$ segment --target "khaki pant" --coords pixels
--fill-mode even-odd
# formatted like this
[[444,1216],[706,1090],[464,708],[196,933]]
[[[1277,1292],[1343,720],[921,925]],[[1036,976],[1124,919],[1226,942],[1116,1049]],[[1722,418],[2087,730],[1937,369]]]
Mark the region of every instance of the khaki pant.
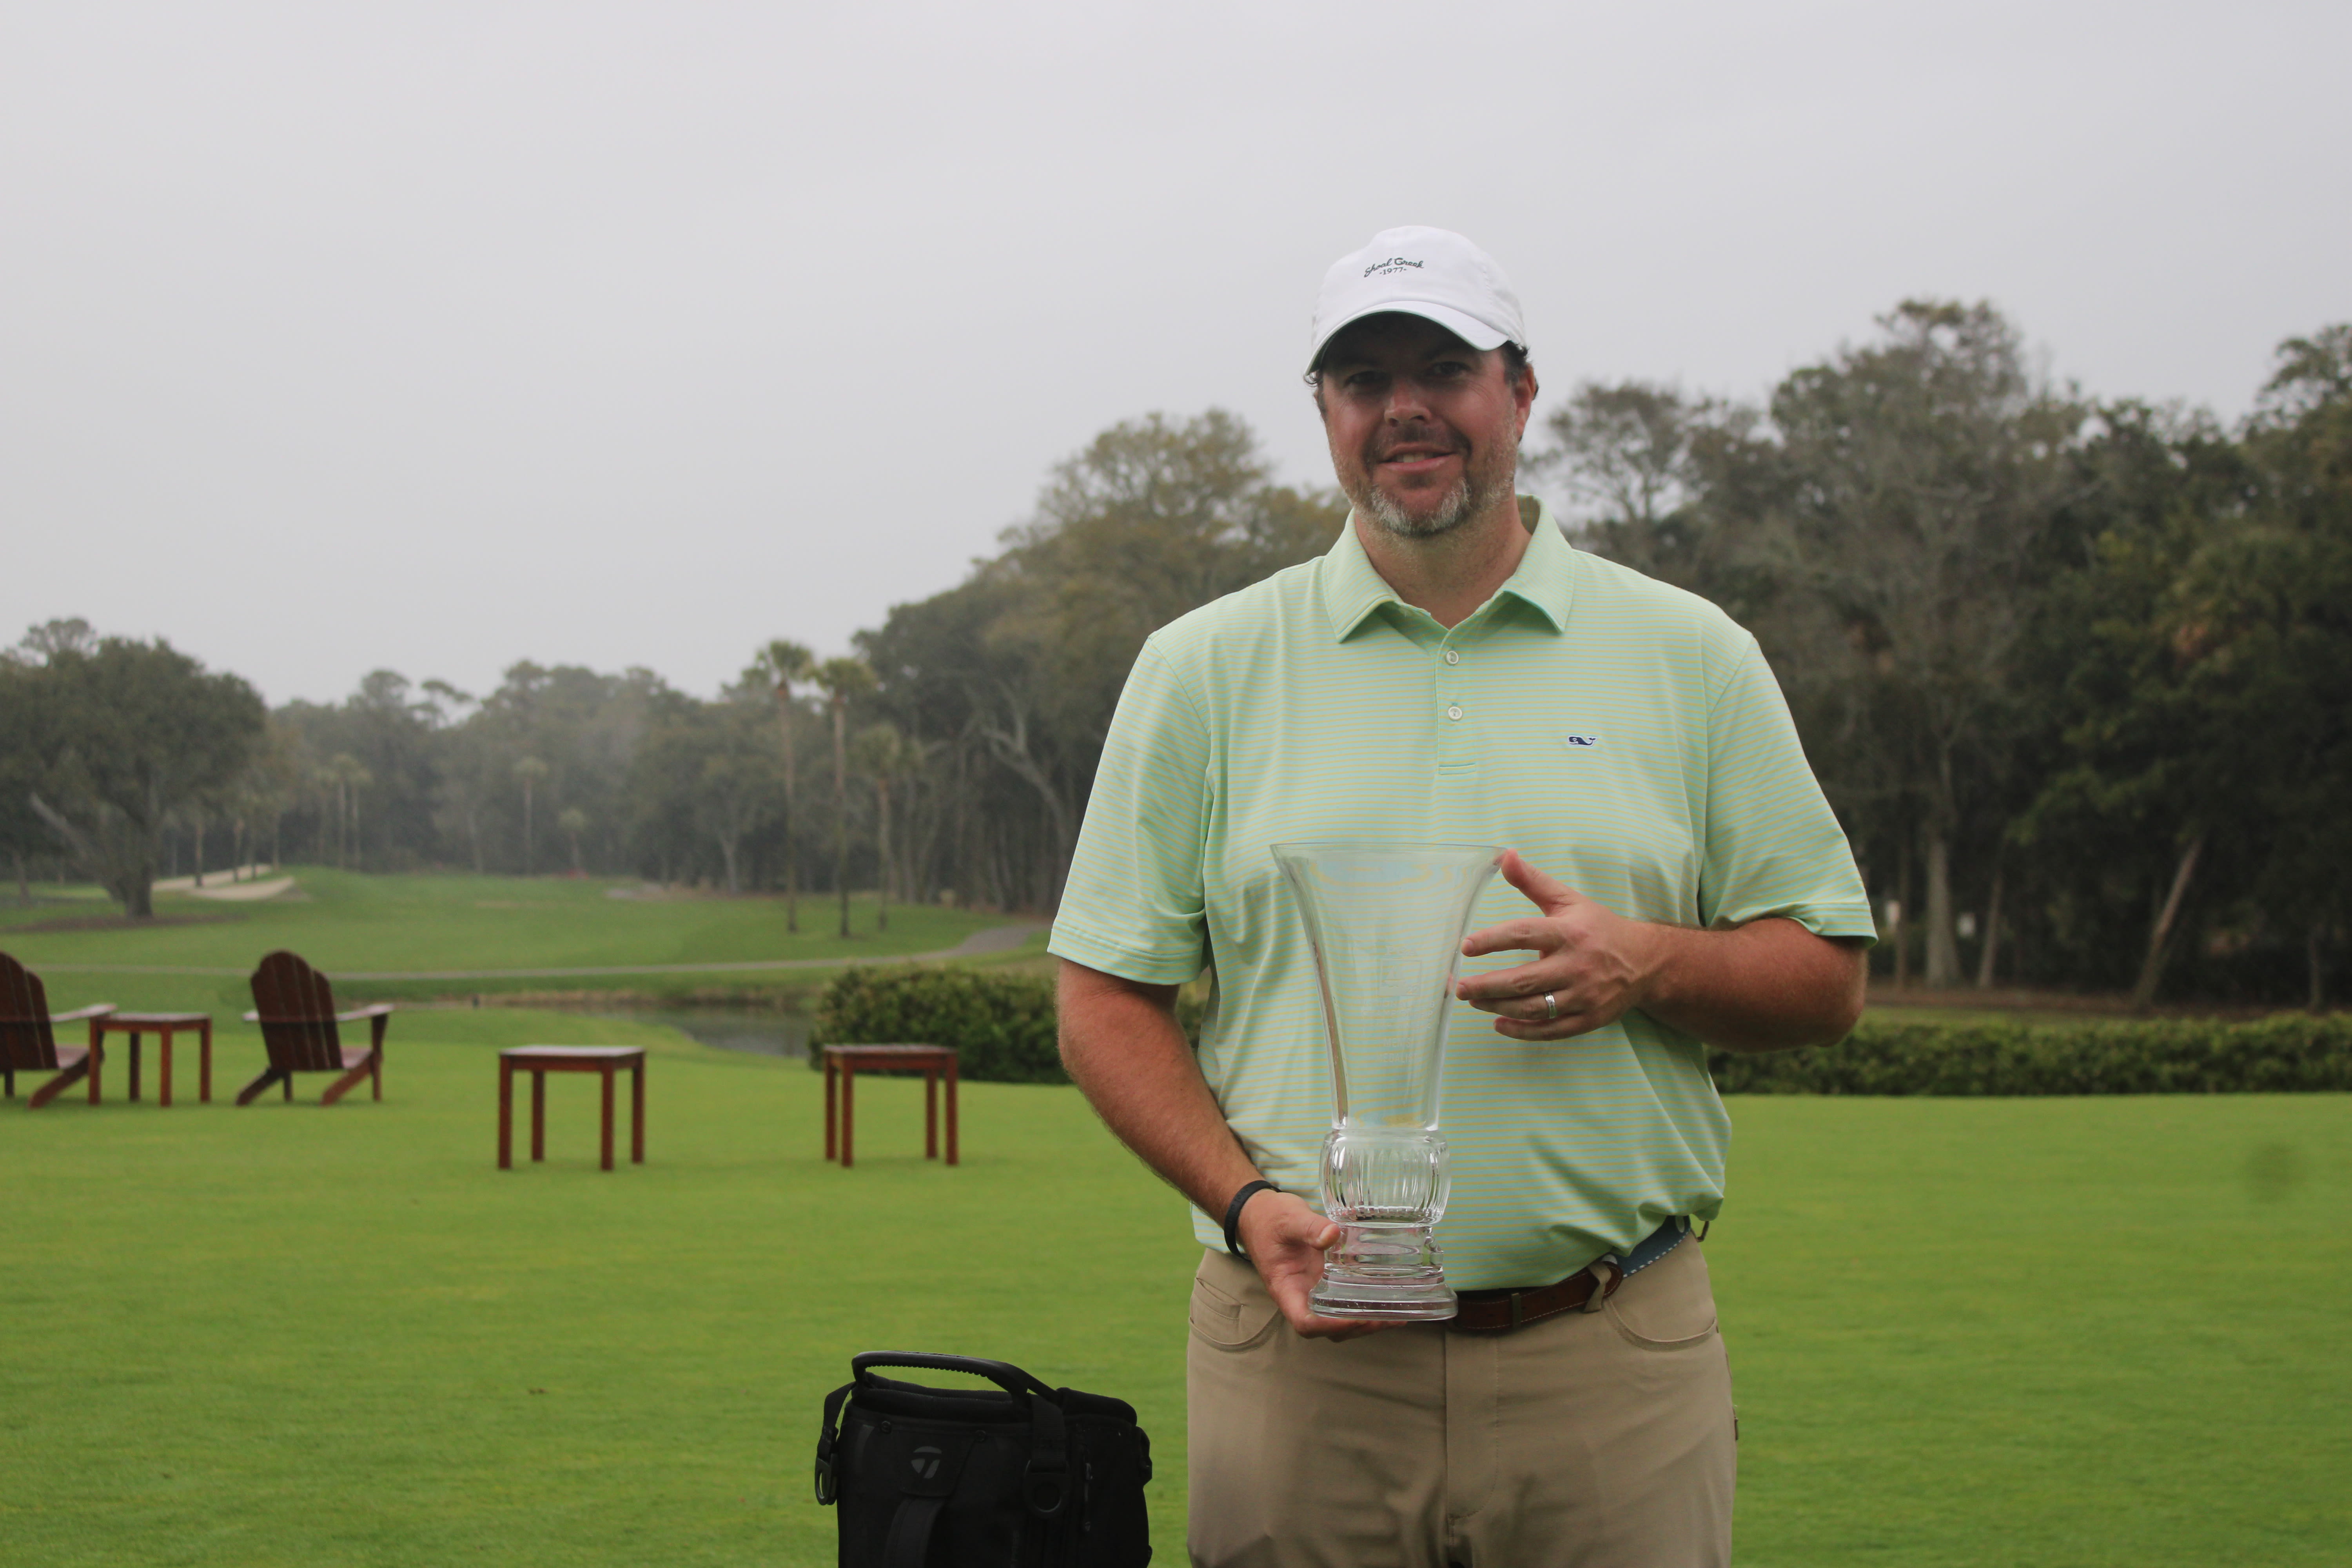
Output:
[[1192,1562],[1212,1568],[1720,1568],[1729,1561],[1736,1438],[1728,1373],[1701,1247],[1690,1239],[1633,1277],[1597,1311],[1563,1313],[1504,1335],[1456,1333],[1433,1324],[1400,1327],[1343,1342],[1301,1339],[1283,1321],[1251,1267],[1214,1250],[1203,1257],[1192,1298],[1188,1377]]

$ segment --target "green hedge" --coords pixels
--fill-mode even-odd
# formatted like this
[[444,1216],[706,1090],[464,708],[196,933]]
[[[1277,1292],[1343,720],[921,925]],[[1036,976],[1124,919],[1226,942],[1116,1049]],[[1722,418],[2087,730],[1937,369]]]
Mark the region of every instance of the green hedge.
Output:
[[1989,1096],[2318,1091],[2352,1090],[2352,1016],[2281,1015],[2252,1023],[2164,1019],[2046,1026],[1892,1022],[1868,1018],[1840,1046],[1759,1055],[1708,1053],[1716,1081],[1723,1092],[1882,1095]]
[[[1960,1096],[2352,1091],[2352,1016],[2282,1015],[2260,1021],[2137,1020],[2061,1026],[1895,1022],[1871,1017],[1837,1047],[1758,1055],[1709,1052],[1710,1068],[1723,1092]],[[853,967],[824,989],[816,1009],[816,1043],[933,1043],[958,1047],[962,1077],[992,1081],[1066,1083],[1058,1055],[1052,981],[1043,976],[915,965]],[[1179,1010],[1189,1035],[1198,1029],[1198,1007],[1187,1002]]]
[[[1044,976],[908,965],[852,967],[823,989],[816,1003],[812,1037],[811,1066],[822,1066],[814,1047],[828,1044],[941,1044],[960,1050],[959,1076],[985,1081],[1068,1083],[1060,1063],[1053,981]],[[1189,1038],[1197,1041],[1202,1006],[1190,996],[1179,996],[1176,1014]]]
[[[946,1045],[960,1051],[959,1076],[985,1081],[1067,1083],[1058,1055],[1053,983],[1043,976],[916,965],[854,966],[827,984],[819,995],[814,1023],[812,1045],[894,1043]],[[813,1048],[812,1066],[820,1061]]]

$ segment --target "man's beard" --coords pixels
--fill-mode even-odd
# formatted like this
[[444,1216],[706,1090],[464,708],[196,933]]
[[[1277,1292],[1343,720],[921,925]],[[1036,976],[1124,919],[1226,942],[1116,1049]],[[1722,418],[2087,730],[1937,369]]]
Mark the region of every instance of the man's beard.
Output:
[[[1510,494],[1516,473],[1516,450],[1506,447],[1485,454],[1483,459],[1467,464],[1464,474],[1427,515],[1414,516],[1373,481],[1374,466],[1365,462],[1343,481],[1342,489],[1355,508],[1396,538],[1430,539],[1448,533],[1484,513],[1498,498]],[[1392,445],[1410,445],[1411,437],[1398,438]]]
[[1441,500],[1435,511],[1418,518],[1405,511],[1394,500],[1373,484],[1366,486],[1364,495],[1349,499],[1392,536],[1410,539],[1432,538],[1449,532],[1475,515],[1479,510],[1469,476],[1465,473]]

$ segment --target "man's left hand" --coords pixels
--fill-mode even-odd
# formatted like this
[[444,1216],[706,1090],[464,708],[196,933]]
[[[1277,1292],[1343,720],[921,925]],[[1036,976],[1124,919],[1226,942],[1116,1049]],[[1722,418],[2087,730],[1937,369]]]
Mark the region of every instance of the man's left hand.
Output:
[[[1524,949],[1538,955],[1527,963],[1460,980],[1457,997],[1497,1016],[1496,1032],[1530,1042],[1564,1039],[1600,1028],[1642,1003],[1663,959],[1659,928],[1620,916],[1526,863],[1516,851],[1508,851],[1501,861],[1502,875],[1538,908],[1540,915],[1500,923],[1468,936],[1462,946],[1465,957]],[[1546,994],[1557,1005],[1555,1017]]]

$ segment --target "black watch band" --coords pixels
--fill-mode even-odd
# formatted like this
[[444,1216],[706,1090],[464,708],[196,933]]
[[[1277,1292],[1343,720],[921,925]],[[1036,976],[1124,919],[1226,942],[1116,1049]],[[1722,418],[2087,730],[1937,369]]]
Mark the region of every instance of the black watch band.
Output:
[[1223,1237],[1228,1251],[1237,1258],[1249,1262],[1248,1255],[1240,1241],[1236,1227],[1243,1209],[1250,1198],[1261,1191],[1281,1191],[1274,1183],[1261,1179],[1245,1184],[1234,1194],[1225,1210],[1223,1226]]

